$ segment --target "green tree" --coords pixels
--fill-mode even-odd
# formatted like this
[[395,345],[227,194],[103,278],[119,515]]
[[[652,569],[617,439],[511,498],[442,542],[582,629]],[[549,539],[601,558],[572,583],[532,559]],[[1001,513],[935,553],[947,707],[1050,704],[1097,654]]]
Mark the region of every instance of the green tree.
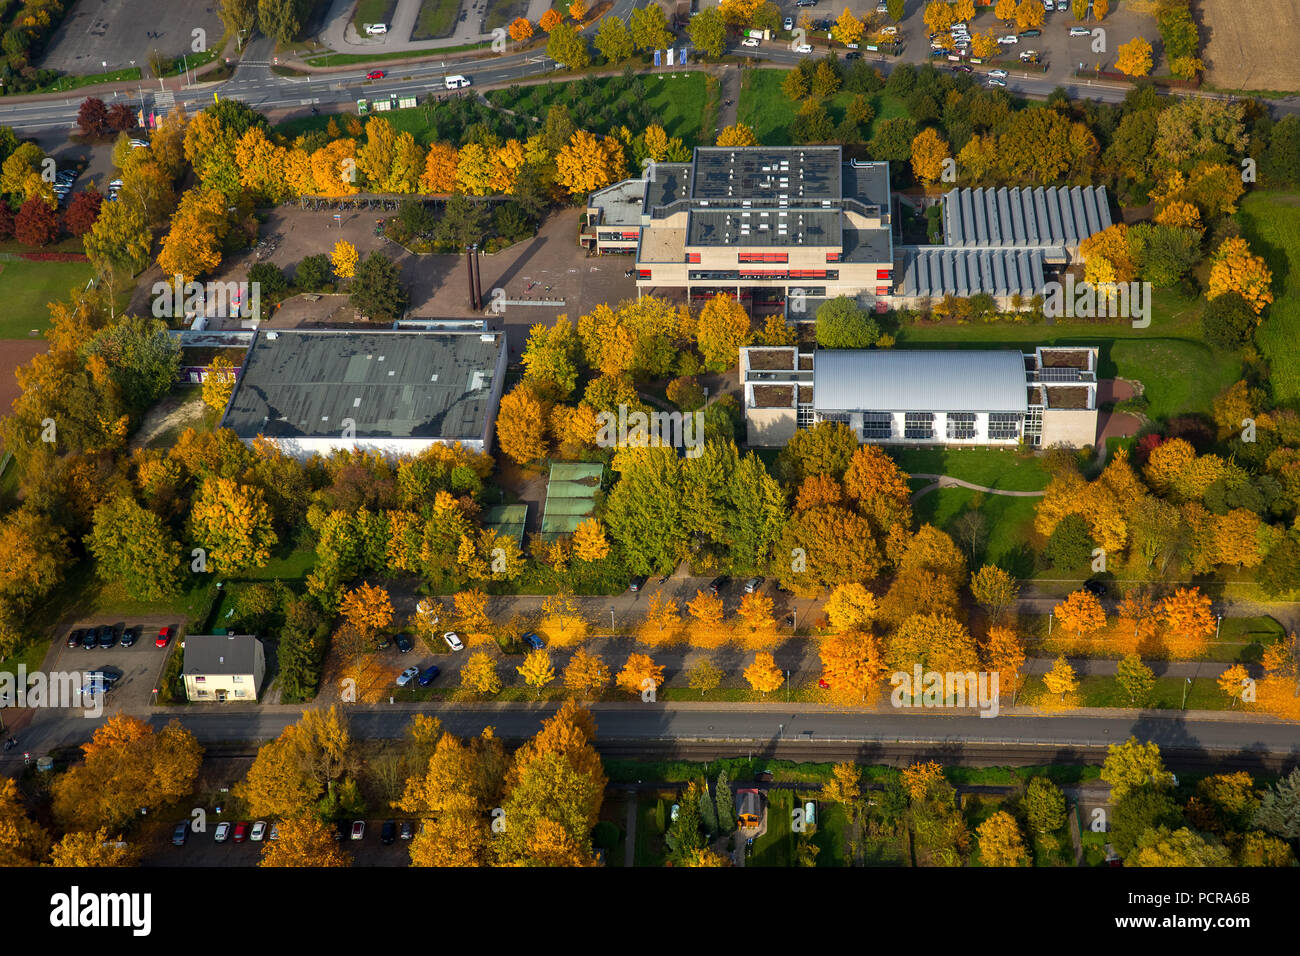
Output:
[[1281,778],[1263,793],[1260,806],[1254,817],[1254,825],[1284,839],[1293,840],[1300,839],[1300,767]]
[[1120,799],[1112,802],[1113,808],[1110,823],[1110,841],[1121,857],[1129,857],[1143,835],[1158,826],[1177,827],[1183,823],[1183,816],[1174,800],[1165,791],[1146,786],[1140,786],[1130,790]]
[[635,53],[635,47],[626,22],[621,18],[608,14],[601,19],[593,41],[599,53],[612,63],[618,63],[630,58]]
[[698,803],[701,823],[706,834],[711,836],[720,833],[719,822],[714,801],[709,791],[706,780],[702,780],[699,785],[699,799]]
[[852,297],[840,296],[825,302],[818,307],[816,314],[816,337],[818,346],[825,348],[865,349],[874,344],[879,337],[879,327],[869,314],[860,308]]
[[727,774],[724,769],[719,774],[715,784],[715,803],[717,817],[721,833],[730,833],[735,830],[736,820],[736,815],[733,795]]
[[720,57],[725,47],[726,35],[726,25],[718,7],[706,7],[691,18],[688,25],[688,34],[695,46],[709,56]]
[[1070,514],[1061,520],[1052,531],[1044,552],[1057,570],[1072,571],[1084,567],[1091,559],[1095,544],[1091,536],[1086,520],[1078,514]]
[[443,215],[439,220],[434,232],[435,241],[453,244],[458,252],[475,243],[482,243],[490,219],[484,205],[466,196],[458,194],[452,196],[444,206]]
[[391,322],[401,317],[409,303],[409,297],[402,285],[400,277],[401,267],[378,251],[372,251],[359,265],[349,290],[349,304],[361,314],[374,321]]
[[647,6],[633,11],[630,23],[632,40],[638,50],[646,51],[665,48],[671,43],[672,35],[668,28],[663,8],[655,1]]
[[547,55],[567,68],[576,70],[583,69],[591,63],[585,36],[579,33],[572,24],[562,23],[550,32],[546,49]]
[[92,532],[86,537],[86,545],[95,558],[97,574],[106,582],[121,585],[127,595],[135,600],[150,602],[159,601],[177,593],[182,556],[180,546],[157,515],[141,506],[130,496],[119,494],[95,509]]
[[139,414],[151,407],[171,389],[179,375],[181,358],[179,344],[167,334],[165,323],[154,319],[127,315],[113,325],[97,333],[87,346],[90,353],[103,356],[109,367],[111,377],[129,411]]
[[1128,696],[1131,704],[1138,707],[1148,704],[1155,682],[1153,671],[1143,663],[1139,655],[1130,653],[1122,659],[1117,666],[1117,682]]
[[1034,777],[1030,782],[1022,799],[1022,806],[1026,814],[1030,827],[1039,833],[1046,834],[1055,833],[1066,824],[1066,802],[1064,794],[1058,786],[1046,777]]
[[333,273],[328,255],[319,253],[304,258],[295,269],[294,278],[294,283],[301,291],[312,292],[322,291],[331,286]]

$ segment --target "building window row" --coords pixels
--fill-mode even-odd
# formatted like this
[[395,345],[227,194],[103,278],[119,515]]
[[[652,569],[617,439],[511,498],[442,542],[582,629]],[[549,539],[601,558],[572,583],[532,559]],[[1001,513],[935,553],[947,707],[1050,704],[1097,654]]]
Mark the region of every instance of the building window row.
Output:
[[973,413],[961,413],[951,412],[946,415],[946,433],[948,438],[956,440],[971,439],[975,437],[976,431],[975,424],[977,416]]
[[737,261],[742,264],[749,263],[788,263],[788,253],[764,253],[742,252],[737,255]]
[[639,231],[607,232],[598,232],[597,236],[599,241],[634,241],[639,239]]
[[892,414],[887,412],[867,412],[863,414],[862,438],[881,440],[891,438],[893,433],[892,420]]
[[929,412],[905,412],[904,438],[911,440],[928,440],[934,437],[934,414]]
[[1021,416],[1014,413],[991,413],[989,417],[988,436],[990,440],[1002,440],[1018,438],[1020,433]]

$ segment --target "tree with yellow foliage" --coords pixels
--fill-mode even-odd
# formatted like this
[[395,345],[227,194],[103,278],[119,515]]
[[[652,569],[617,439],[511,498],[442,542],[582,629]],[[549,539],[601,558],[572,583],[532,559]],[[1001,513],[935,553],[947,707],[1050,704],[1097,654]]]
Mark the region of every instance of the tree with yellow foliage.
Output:
[[1019,587],[1014,577],[1003,569],[993,565],[985,565],[972,575],[970,585],[972,594],[978,604],[986,610],[992,622],[997,622],[1008,608],[1014,605],[1019,593]]
[[456,620],[462,629],[472,632],[484,632],[491,626],[491,620],[487,612],[487,596],[482,590],[473,589],[456,593],[453,597],[453,604]]
[[581,22],[585,17],[588,11],[588,7],[584,0],[572,0],[568,8],[569,13],[572,19],[576,22]]
[[856,44],[862,36],[865,26],[862,20],[858,19],[846,5],[841,15],[834,24],[831,30],[832,39],[844,44]]
[[1127,226],[1122,223],[1117,223],[1080,242],[1079,254],[1085,263],[1085,279],[1096,286],[1104,286],[1113,283],[1129,282],[1136,278],[1137,270],[1130,251]]
[[501,679],[498,673],[496,664],[491,655],[484,651],[476,651],[469,655],[461,670],[461,685],[481,695],[492,696],[501,690]]
[[612,680],[609,666],[599,656],[580,648],[573,655],[563,673],[563,682],[577,698],[588,699],[598,699]]
[[995,57],[1000,49],[991,27],[985,32],[972,35],[971,42],[971,52],[974,57],[982,59],[989,59]]
[[1017,0],[997,0],[994,10],[995,16],[1009,25],[1015,18],[1017,6]]
[[522,664],[515,669],[522,676],[527,685],[535,688],[539,699],[543,688],[554,680],[556,674],[548,652],[544,649],[536,649],[529,653]]
[[1057,658],[1052,667],[1043,677],[1043,681],[1046,688],[1051,694],[1059,694],[1061,702],[1065,702],[1067,694],[1070,694],[1077,690],[1078,684],[1077,678],[1074,670],[1062,655]]
[[752,321],[744,308],[733,296],[721,292],[709,300],[700,311],[696,325],[696,343],[704,360],[705,368],[711,371],[722,371],[735,365],[738,361],[738,350],[749,342]]
[[354,277],[359,257],[356,247],[350,242],[340,239],[335,243],[331,255],[331,266],[336,276],[341,279],[349,279]]
[[1115,67],[1121,72],[1134,77],[1144,77],[1150,73],[1153,65],[1151,44],[1145,39],[1141,37],[1136,37],[1129,42],[1120,46]]
[[944,0],[931,0],[924,9],[923,20],[931,33],[945,33],[956,22],[955,13],[952,4]]
[[942,174],[945,160],[951,157],[949,146],[932,127],[928,127],[915,136],[911,145],[911,162],[914,173],[923,184],[930,185],[939,179]]
[[161,246],[157,261],[165,276],[181,275],[185,281],[193,281],[197,276],[214,271],[222,262],[222,243],[229,229],[226,197],[217,190],[196,188],[184,193],[171,220],[171,227]]
[[528,382],[522,382],[502,397],[499,406],[496,425],[498,442],[501,452],[520,464],[538,461],[546,456],[550,447],[547,437],[547,426],[549,405]]
[[381,587],[371,586],[364,580],[361,585],[345,593],[340,606],[340,612],[344,618],[361,632],[364,637],[371,639],[391,622],[393,614],[392,604],[387,591]]
[[716,142],[716,146],[738,146],[743,147],[760,145],[751,127],[741,123],[737,123],[728,126],[721,130]]
[[1204,228],[1202,223],[1200,213],[1196,205],[1190,202],[1180,200],[1176,200],[1167,204],[1155,217],[1155,223],[1175,228],[1191,228],[1202,232]]
[[778,689],[784,682],[784,676],[782,670],[776,665],[773,655],[769,652],[758,652],[750,666],[744,670],[743,675],[752,688],[762,694],[765,700],[767,694]]
[[721,599],[716,595],[700,590],[692,601],[687,604],[687,608],[694,620],[688,631],[689,642],[694,646],[707,649],[714,649],[727,642],[729,636],[722,625],[724,611]]
[[1177,589],[1163,599],[1158,610],[1159,619],[1167,633],[1167,646],[1180,658],[1197,655],[1204,652],[1204,641],[1216,630],[1216,621],[1210,598],[1195,587]]
[[131,867],[139,865],[142,849],[137,845],[124,842],[120,834],[111,835],[108,828],[102,827],[95,831],[67,833],[51,850],[51,866],[58,867],[93,868],[104,867]]
[[874,700],[881,690],[881,682],[887,669],[880,641],[868,634],[856,630],[821,639],[819,654],[823,666],[822,678],[829,686],[829,696],[838,703],[857,704]]
[[203,379],[202,399],[205,405],[219,413],[224,413],[230,399],[236,379],[236,365],[224,355],[219,354],[210,361]]
[[953,0],[955,22],[963,22],[968,23],[973,20],[976,14],[976,5],[975,0]]
[[1088,591],[1081,589],[1068,595],[1066,599],[1055,607],[1053,612],[1063,629],[1074,632],[1080,637],[1099,631],[1106,623],[1105,613],[1098,598]]
[[668,597],[660,591],[651,595],[646,613],[642,625],[637,632],[638,639],[643,643],[654,645],[662,645],[675,643],[681,639],[681,619],[677,602],[674,598]]
[[1093,16],[1099,21],[1104,20],[1109,11],[1109,0],[1093,0]]
[[837,631],[859,630],[867,628],[875,619],[879,610],[878,603],[874,595],[859,582],[851,582],[835,586],[828,598],[823,609],[832,628]]
[[1045,12],[1040,0],[1021,0],[1016,9],[1015,18],[1018,30],[1022,31],[1033,28],[1038,28],[1042,26],[1045,18]]
[[273,529],[272,517],[262,488],[221,477],[207,477],[202,481],[190,511],[190,534],[195,543],[205,549],[208,571],[223,574],[263,567],[270,558],[270,549],[280,540]]
[[998,811],[990,816],[976,829],[981,865],[988,867],[1023,867],[1031,864],[1018,824],[1013,816],[1005,811]]
[[311,868],[330,867],[334,868],[351,866],[351,855],[341,850],[330,827],[313,817],[299,817],[281,820],[276,825],[279,839],[265,841],[258,867],[274,868],[278,867]]
[[919,802],[925,800],[935,785],[945,782],[944,772],[942,766],[933,760],[926,762],[916,762],[903,769],[901,776],[902,787],[907,793],[910,800]]
[[457,187],[457,174],[459,167],[459,151],[455,146],[444,143],[432,143],[425,157],[424,168],[420,178],[420,192],[424,194],[435,194],[440,195],[453,193]]
[[706,657],[697,660],[686,672],[687,681],[690,688],[699,690],[703,698],[706,693],[717,688],[720,684],[723,677],[723,671]]
[[1230,699],[1230,707],[1235,709],[1242,700],[1251,683],[1249,673],[1243,665],[1236,664],[1223,671],[1218,677],[1216,682],[1219,688]]
[[1026,659],[1024,648],[1015,631],[1008,627],[994,626],[989,629],[983,648],[983,656],[987,669],[998,674],[999,695],[1010,692],[1014,697],[1024,680],[1021,670]]
[[556,156],[557,183],[575,195],[588,193],[617,181],[622,177],[625,167],[624,145],[616,138],[610,135],[600,138],[584,130],[578,130]]
[[1271,271],[1263,258],[1252,253],[1246,240],[1239,237],[1226,239],[1211,257],[1212,264],[1208,282],[1209,299],[1230,292],[1238,292],[1258,315],[1274,300]]
[[664,666],[655,664],[650,656],[633,652],[627,659],[617,678],[617,686],[631,694],[645,699],[664,683]]
[[537,627],[550,641],[554,646],[560,647],[576,645],[585,639],[590,629],[590,624],[582,614],[572,595],[564,591],[548,596],[542,602],[542,616]]
[[580,560],[589,562],[598,561],[606,557],[610,549],[604,530],[599,521],[593,518],[589,518],[579,523],[576,528],[573,537],[573,552],[575,557]]

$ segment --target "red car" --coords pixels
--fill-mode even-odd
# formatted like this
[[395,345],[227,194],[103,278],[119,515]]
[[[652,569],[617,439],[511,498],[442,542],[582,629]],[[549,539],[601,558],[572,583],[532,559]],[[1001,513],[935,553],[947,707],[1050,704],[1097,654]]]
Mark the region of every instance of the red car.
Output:
[[155,646],[159,648],[165,648],[169,643],[171,635],[171,627],[162,627],[155,642]]
[[245,841],[248,835],[249,823],[240,821],[234,826],[233,843],[241,843]]
[[821,689],[830,689],[830,684],[823,678],[819,678],[818,683],[818,687]]
[[379,70],[372,70],[365,76],[369,80],[375,80],[384,78],[386,75],[385,71]]

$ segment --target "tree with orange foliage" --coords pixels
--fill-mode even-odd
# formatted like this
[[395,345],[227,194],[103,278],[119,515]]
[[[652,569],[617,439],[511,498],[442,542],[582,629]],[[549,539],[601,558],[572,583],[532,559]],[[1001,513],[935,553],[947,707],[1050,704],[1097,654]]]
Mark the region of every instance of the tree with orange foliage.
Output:
[[1211,257],[1212,264],[1208,282],[1208,297],[1212,299],[1228,292],[1238,292],[1257,314],[1274,301],[1272,289],[1272,273],[1264,259],[1252,253],[1246,239],[1235,237],[1225,240]]
[[1200,592],[1197,587],[1177,589],[1161,602],[1159,613],[1160,620],[1169,638],[1167,642],[1170,651],[1180,656],[1197,656],[1204,651],[1204,640],[1217,628],[1210,598]]
[[1239,663],[1228,668],[1220,674],[1216,681],[1219,688],[1230,700],[1230,707],[1234,709],[1246,696],[1247,690],[1251,687],[1252,681],[1246,668]]
[[887,670],[880,642],[871,635],[857,631],[850,631],[822,639],[819,652],[823,667],[822,678],[829,686],[830,697],[838,703],[852,704],[873,701],[882,689],[881,683]]
[[745,678],[755,690],[759,691],[765,699],[767,693],[777,690],[784,682],[784,676],[782,670],[776,665],[773,655],[769,652],[761,652],[756,654],[754,662],[742,672]]
[[520,17],[513,20],[508,29],[508,33],[511,39],[517,43],[521,43],[529,39],[533,36],[534,32],[531,22],[525,18]]
[[1014,695],[1019,689],[1023,681],[1021,670],[1026,659],[1024,648],[1016,633],[1011,627],[995,626],[989,629],[983,648],[983,657],[985,665],[990,672],[997,672],[999,693],[1008,692]]
[[942,766],[935,761],[913,763],[902,771],[902,786],[912,801],[923,801],[928,795],[932,786],[944,780],[944,772]]
[[1096,632],[1105,626],[1106,620],[1104,611],[1098,598],[1089,592],[1081,589],[1072,593],[1061,603],[1056,606],[1053,612],[1063,629],[1075,632],[1080,637]]
[[541,29],[549,34],[562,22],[563,16],[556,10],[552,8],[547,10],[542,16],[539,21],[539,25]]
[[623,668],[617,676],[616,685],[633,695],[641,697],[645,700],[653,699],[653,692],[664,683],[664,669],[662,665],[657,665],[649,655],[635,653],[628,656]]
[[569,14],[575,22],[581,22],[585,17],[588,11],[587,4],[582,0],[573,0],[568,7]]
[[687,609],[695,620],[688,631],[691,645],[707,649],[713,649],[727,642],[728,636],[722,625],[724,613],[723,604],[720,598],[712,594],[701,590],[692,601],[687,604]]

